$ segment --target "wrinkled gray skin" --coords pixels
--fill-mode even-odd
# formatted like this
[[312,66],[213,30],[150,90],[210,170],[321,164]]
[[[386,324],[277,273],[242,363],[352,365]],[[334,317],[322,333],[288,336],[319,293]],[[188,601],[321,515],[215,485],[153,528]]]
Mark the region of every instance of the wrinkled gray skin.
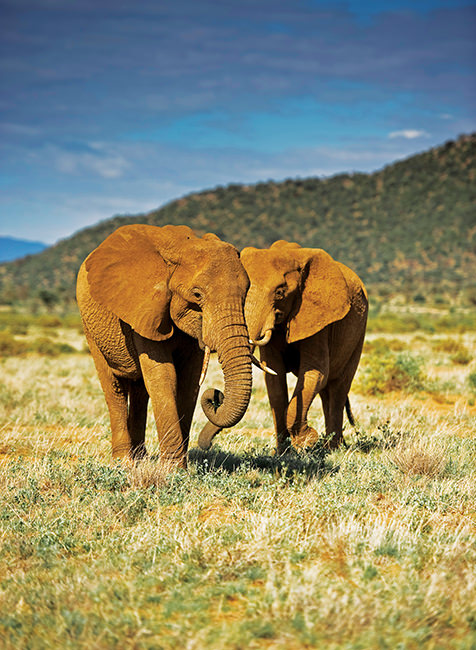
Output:
[[241,419],[249,403],[252,376],[249,344],[243,309],[249,283],[236,249],[213,235],[198,238],[189,227],[181,226],[157,227],[142,225],[121,227],[111,235],[85,260],[78,274],[77,299],[86,335],[109,410],[112,435],[112,456],[121,459],[139,458],[145,454],[145,430],[148,400],[151,399],[157,428],[161,459],[169,468],[185,468],[190,428],[199,388],[199,381],[205,346],[216,352],[224,374],[224,395],[212,389],[204,392],[202,406],[207,417],[218,427],[231,427]]
[[[251,340],[260,347],[261,361],[276,372],[276,376],[264,375],[275,427],[277,453],[284,453],[291,445],[297,449],[312,448],[319,439],[318,433],[307,422],[308,411],[316,395],[320,395],[325,416],[326,432],[324,443],[328,448],[335,448],[342,443],[343,413],[345,406],[352,424],[348,393],[360,359],[365,333],[368,308],[367,294],[363,283],[351,269],[335,261],[323,250],[302,248],[297,244],[279,241],[267,249],[246,248],[242,251],[241,259],[250,279],[250,288],[246,297],[245,316]],[[200,436],[199,445],[206,449],[220,429],[209,423]],[[293,395],[289,401],[286,376],[290,371],[296,375],[297,381]]]

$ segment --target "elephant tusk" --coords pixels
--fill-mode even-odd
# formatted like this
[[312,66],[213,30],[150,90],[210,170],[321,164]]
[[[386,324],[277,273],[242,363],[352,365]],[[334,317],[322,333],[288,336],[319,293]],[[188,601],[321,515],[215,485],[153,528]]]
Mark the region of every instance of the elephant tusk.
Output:
[[209,363],[210,357],[210,348],[207,346],[205,346],[205,352],[203,362],[202,369],[199,381],[199,386],[201,386],[202,385],[206,375]]
[[272,369],[267,366],[265,362],[261,361],[260,361],[253,355],[251,355],[251,360],[253,364],[262,370],[266,373],[271,374],[269,375],[277,376],[277,373]]
[[260,347],[264,346],[268,344],[271,338],[273,331],[272,329],[268,329],[262,339],[256,340],[251,339],[249,340],[250,344],[255,345]]

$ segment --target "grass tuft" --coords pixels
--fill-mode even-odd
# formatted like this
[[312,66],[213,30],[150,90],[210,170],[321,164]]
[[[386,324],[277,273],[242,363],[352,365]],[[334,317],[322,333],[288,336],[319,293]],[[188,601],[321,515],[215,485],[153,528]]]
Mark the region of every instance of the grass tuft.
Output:
[[431,478],[440,477],[444,474],[448,461],[448,456],[445,448],[438,442],[431,438],[417,440],[411,439],[400,442],[389,456],[389,458],[401,472],[410,476],[425,476]]

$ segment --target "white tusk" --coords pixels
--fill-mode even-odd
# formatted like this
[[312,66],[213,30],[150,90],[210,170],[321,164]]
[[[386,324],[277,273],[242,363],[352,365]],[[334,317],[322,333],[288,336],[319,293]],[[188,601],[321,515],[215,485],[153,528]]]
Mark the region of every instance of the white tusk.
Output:
[[251,339],[249,340],[250,344],[255,345],[260,347],[264,346],[268,344],[271,338],[273,331],[272,329],[268,329],[265,334],[263,338],[258,340],[253,340]]
[[277,376],[277,373],[272,369],[267,366],[265,362],[261,361],[260,361],[253,355],[251,355],[251,360],[253,364],[262,370],[266,373],[271,374],[269,375]]
[[206,375],[209,363],[210,357],[210,348],[207,346],[205,346],[205,352],[203,362],[202,369],[199,381],[199,386],[201,386],[202,385]]

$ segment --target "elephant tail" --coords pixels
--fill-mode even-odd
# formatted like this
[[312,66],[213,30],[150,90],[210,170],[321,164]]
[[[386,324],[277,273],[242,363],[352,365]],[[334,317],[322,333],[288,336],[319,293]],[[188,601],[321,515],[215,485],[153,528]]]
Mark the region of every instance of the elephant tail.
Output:
[[347,417],[351,426],[355,427],[355,421],[351,408],[349,398],[347,395],[345,406]]

